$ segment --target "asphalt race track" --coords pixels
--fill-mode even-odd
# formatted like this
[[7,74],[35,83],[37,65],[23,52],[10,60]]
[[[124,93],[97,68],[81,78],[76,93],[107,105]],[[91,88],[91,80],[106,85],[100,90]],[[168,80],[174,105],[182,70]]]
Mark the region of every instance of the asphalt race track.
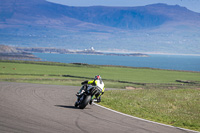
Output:
[[54,85],[46,85],[36,84],[22,83],[0,82],[0,133],[103,133],[168,133],[189,133],[193,131],[187,131],[174,127],[169,127],[148,122],[136,119],[113,112],[102,108],[95,105],[88,106],[83,110],[74,108],[74,103],[76,99],[75,94],[79,89],[79,87],[62,86]]

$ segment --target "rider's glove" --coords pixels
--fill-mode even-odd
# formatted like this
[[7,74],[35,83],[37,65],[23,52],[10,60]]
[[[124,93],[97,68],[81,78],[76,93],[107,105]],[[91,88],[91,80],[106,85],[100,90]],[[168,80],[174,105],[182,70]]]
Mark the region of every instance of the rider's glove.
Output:
[[85,81],[80,84],[83,84],[81,85],[88,84],[88,81]]
[[105,94],[104,93],[103,91],[101,95]]

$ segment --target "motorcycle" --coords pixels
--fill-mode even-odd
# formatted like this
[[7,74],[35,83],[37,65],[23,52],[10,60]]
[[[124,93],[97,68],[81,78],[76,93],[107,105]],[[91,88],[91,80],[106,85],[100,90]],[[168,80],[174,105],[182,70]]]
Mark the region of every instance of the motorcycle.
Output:
[[[96,86],[88,85],[83,85],[82,87],[86,88],[81,91],[80,95],[77,95],[77,101],[76,101],[74,106],[77,107],[81,108],[79,109],[84,109],[88,104],[89,102],[91,105],[92,101],[92,97],[94,96],[98,96],[101,92],[101,89]],[[99,100],[98,98],[97,101]]]

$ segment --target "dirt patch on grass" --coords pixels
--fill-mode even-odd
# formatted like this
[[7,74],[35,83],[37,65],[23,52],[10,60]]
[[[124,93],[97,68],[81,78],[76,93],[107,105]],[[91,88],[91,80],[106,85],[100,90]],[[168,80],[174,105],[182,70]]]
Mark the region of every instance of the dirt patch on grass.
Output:
[[126,89],[133,90],[138,90],[143,89],[145,88],[137,88],[128,86],[127,88],[126,86]]

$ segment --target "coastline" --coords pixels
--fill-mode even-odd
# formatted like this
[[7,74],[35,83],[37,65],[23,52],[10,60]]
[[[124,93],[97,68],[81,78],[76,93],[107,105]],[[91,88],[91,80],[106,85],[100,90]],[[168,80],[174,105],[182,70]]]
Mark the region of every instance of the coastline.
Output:
[[48,48],[40,47],[32,48],[15,47],[16,50],[30,53],[46,53],[63,54],[74,54],[91,55],[102,55],[119,56],[128,56],[145,57],[149,57],[149,55],[147,54],[139,53],[139,52],[123,53],[107,52],[93,50],[95,49],[92,46],[90,49],[78,50],[63,49],[57,48]]
[[146,52],[138,51],[134,51],[120,50],[122,51],[116,50],[107,50],[109,51],[102,50],[98,50],[98,52],[111,53],[109,52],[116,53],[122,53],[126,54],[131,53],[141,53],[149,55],[176,55],[191,56],[200,56],[200,54],[190,54],[176,53],[169,53],[155,52]]
[[33,54],[40,58],[44,61],[55,61],[65,63],[80,63],[98,65],[118,66],[134,67],[141,68],[150,68],[170,70],[192,71],[195,71],[200,72],[200,64],[199,59],[200,61],[200,56],[181,56],[155,55],[151,55],[147,58],[139,57],[119,56],[99,55],[69,54],[62,54],[44,53],[35,53]]

